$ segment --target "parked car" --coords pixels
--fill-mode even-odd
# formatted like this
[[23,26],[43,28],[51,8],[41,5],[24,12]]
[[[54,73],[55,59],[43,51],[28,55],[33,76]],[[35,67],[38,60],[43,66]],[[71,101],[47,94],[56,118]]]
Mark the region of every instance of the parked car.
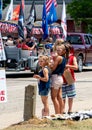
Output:
[[78,65],[78,70],[80,73],[83,69],[83,64],[85,66],[89,66],[87,65],[92,64],[92,34],[78,33],[73,33],[75,32],[71,33],[68,33],[67,40],[68,41],[72,44],[74,51],[74,53],[77,59]]

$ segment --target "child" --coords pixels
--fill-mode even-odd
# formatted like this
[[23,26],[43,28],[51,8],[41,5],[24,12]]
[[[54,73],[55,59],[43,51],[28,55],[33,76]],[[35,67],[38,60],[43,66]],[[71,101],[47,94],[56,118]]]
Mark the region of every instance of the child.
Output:
[[51,97],[54,105],[55,113],[56,114],[63,114],[63,100],[61,94],[62,96],[62,91],[61,87],[63,83],[63,81],[62,76],[65,68],[66,62],[66,58],[63,56],[61,55],[63,54],[65,55],[66,54],[66,50],[65,46],[61,43],[61,45],[56,45],[55,48],[55,53],[54,58],[52,55],[53,59],[54,62],[52,66],[50,65],[52,70],[51,79]]
[[[64,110],[65,112],[66,98],[67,96],[68,98],[68,114],[71,114],[72,113],[73,101],[73,100],[76,95],[75,83],[70,83],[69,85],[68,81],[69,83],[69,78],[68,77],[70,77],[69,73],[67,78],[66,80],[65,75],[63,75],[63,78],[64,82],[62,86],[62,95],[64,103]],[[65,42],[65,44],[69,49],[69,54],[68,61],[66,65],[66,70],[70,70],[69,71],[71,75],[75,82],[75,75],[74,70],[77,70],[78,68],[77,60],[75,56],[74,55],[73,49],[71,45],[69,44],[71,43]]]
[[44,106],[44,108],[42,110],[42,118],[44,116],[48,116],[49,114],[49,110],[48,99],[48,95],[50,88],[50,79],[48,65],[49,67],[49,57],[44,55],[40,55],[38,61],[39,65],[41,68],[42,69],[38,72],[38,76],[36,73],[33,77],[39,79],[38,88],[39,86],[39,94],[41,97],[42,102]]

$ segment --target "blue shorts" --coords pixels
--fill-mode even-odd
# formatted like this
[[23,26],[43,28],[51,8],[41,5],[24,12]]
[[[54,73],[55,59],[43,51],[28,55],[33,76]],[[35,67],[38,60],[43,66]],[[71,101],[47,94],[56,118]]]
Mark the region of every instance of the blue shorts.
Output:
[[51,88],[46,88],[44,89],[40,91],[39,90],[39,95],[42,96],[48,96],[50,89]]
[[75,85],[76,84],[68,85],[67,84],[65,85],[66,84],[62,85],[62,98],[65,99],[66,97],[70,98],[74,98],[76,94]]

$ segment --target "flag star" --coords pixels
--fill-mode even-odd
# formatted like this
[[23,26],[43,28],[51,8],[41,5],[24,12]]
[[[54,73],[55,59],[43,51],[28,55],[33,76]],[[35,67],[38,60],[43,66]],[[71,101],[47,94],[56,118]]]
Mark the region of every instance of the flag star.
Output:
[[53,20],[54,16],[53,18],[53,13],[51,16],[51,20]]

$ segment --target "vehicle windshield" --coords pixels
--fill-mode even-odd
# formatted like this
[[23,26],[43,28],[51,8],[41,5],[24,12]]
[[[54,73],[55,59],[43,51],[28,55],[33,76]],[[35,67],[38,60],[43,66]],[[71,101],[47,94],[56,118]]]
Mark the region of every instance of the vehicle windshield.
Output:
[[78,35],[68,35],[67,37],[67,41],[71,43],[72,44],[82,44],[82,40],[80,36]]

